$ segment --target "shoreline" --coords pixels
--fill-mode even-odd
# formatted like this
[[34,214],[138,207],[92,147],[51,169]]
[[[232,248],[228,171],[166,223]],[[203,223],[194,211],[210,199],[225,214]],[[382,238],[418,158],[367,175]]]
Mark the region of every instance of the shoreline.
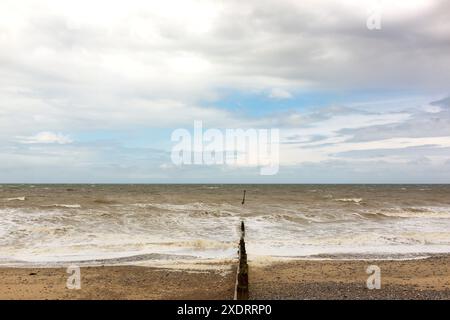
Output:
[[[426,258],[402,260],[370,259],[326,259],[319,260],[291,259],[259,259],[249,260],[249,277],[250,299],[450,299],[450,254],[441,254]],[[66,282],[69,275],[64,267],[39,267],[35,268],[23,267],[0,267],[0,299],[106,299],[207,300],[226,300],[233,299],[236,267],[236,261],[231,260],[224,262],[206,262],[174,265],[170,267],[156,266],[81,266],[81,290],[70,290],[66,288]],[[365,284],[369,275],[365,272],[369,265],[378,265],[381,271],[381,290],[368,290]]]

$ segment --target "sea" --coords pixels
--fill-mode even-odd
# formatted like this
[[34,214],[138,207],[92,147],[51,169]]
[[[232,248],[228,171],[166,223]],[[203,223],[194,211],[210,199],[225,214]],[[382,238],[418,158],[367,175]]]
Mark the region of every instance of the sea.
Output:
[[[432,255],[450,253],[450,185],[265,185],[197,184],[105,185],[96,184],[56,185],[6,184],[0,186],[0,266],[49,266],[72,263],[96,265],[133,264],[160,265],[182,261],[222,261],[236,258],[242,220],[245,224],[245,238],[249,260],[271,259],[418,259]],[[244,190],[246,190],[245,202],[242,204]]]

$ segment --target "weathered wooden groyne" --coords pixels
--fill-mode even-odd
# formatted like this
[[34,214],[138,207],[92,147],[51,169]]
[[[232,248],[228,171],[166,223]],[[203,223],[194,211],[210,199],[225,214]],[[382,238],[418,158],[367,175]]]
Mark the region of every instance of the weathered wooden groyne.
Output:
[[237,270],[236,282],[234,300],[248,300],[249,296],[249,286],[247,256],[245,245],[245,226],[243,220],[240,227],[241,235],[239,243],[239,260]]

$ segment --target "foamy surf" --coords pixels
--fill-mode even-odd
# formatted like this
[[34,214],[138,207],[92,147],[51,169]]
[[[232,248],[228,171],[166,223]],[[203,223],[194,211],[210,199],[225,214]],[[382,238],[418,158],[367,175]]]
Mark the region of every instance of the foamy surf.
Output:
[[26,197],[14,197],[12,198],[8,198],[2,199],[5,201],[25,201],[26,199]]
[[239,236],[238,226],[243,219],[246,224],[246,237],[249,259],[265,258],[290,258],[385,257],[390,259],[413,258],[419,255],[450,253],[450,214],[449,187],[432,187],[432,192],[423,192],[424,187],[408,186],[408,193],[398,187],[370,186],[264,186],[247,186],[247,202],[241,206],[242,186],[163,186],[36,186],[32,188],[17,186],[4,186],[2,191],[3,199],[15,198],[16,194],[27,194],[27,201],[0,201],[0,264],[44,265],[74,262],[89,264],[162,264],[189,260],[207,261],[235,259]]
[[364,200],[361,198],[342,198],[340,199],[335,199],[335,201],[344,202],[350,202],[358,204]]
[[81,208],[81,205],[79,204],[53,204],[49,205],[44,205],[44,207],[53,207],[70,208]]

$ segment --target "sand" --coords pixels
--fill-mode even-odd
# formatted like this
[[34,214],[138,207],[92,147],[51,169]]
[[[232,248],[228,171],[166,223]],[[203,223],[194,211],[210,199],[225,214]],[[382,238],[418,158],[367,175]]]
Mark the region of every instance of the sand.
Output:
[[0,299],[138,299],[168,299],[172,300],[180,299],[187,300],[198,299],[202,300],[215,299],[232,299],[234,294],[235,271],[234,266],[225,266],[227,270],[181,270],[134,266],[92,267],[81,267],[81,289],[66,289],[66,282],[69,275],[64,268],[0,268]]
[[[257,299],[404,299],[450,299],[450,256],[445,256],[417,260],[395,261],[356,261],[352,260],[344,261],[294,261],[268,264],[250,263],[249,267],[250,299]],[[366,272],[368,265],[377,265],[381,272],[381,289],[367,290],[366,281],[369,276]]]
[[[284,261],[249,261],[250,299],[450,299],[450,256],[441,256],[420,260],[394,261],[335,261],[308,261],[304,260]],[[67,272],[62,268],[0,268],[0,299],[189,299],[232,299],[235,281],[235,266],[231,263],[217,268],[206,268],[199,270],[129,266],[81,267],[82,282],[80,290],[70,290],[66,288]],[[381,290],[368,290],[366,286],[367,277],[366,268],[370,265],[378,265],[381,270]]]

